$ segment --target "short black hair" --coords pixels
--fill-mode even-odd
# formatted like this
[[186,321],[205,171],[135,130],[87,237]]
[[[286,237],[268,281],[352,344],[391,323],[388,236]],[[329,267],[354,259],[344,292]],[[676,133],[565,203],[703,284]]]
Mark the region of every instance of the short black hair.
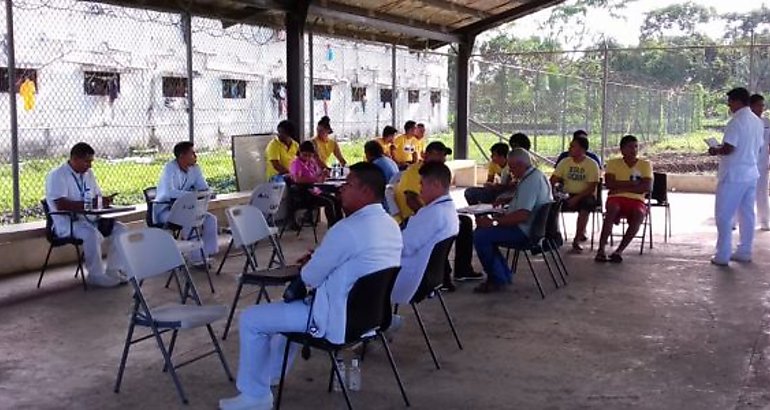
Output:
[[173,153],[175,158],[177,159],[179,158],[190,150],[194,148],[194,144],[192,142],[188,141],[184,141],[177,143],[173,148]]
[[410,120],[405,122],[404,127],[405,132],[409,132],[412,129],[416,127],[416,122],[412,120]]
[[529,139],[527,135],[523,133],[514,133],[509,139],[509,144],[512,149],[517,147],[522,148],[528,151],[530,150],[531,144]]
[[287,120],[282,120],[277,126],[277,130],[282,130],[292,138],[297,140],[297,134],[296,127],[291,121]]
[[587,137],[588,135],[588,134],[585,130],[581,129],[577,129],[573,134],[573,139],[576,138],[583,136],[583,137]]
[[333,133],[333,131],[330,124],[330,118],[327,116],[322,116],[320,120],[318,121],[317,125],[320,126],[324,127],[329,133]]
[[368,162],[358,162],[358,163],[351,165],[349,169],[351,174],[355,174],[356,178],[361,182],[361,184],[371,190],[374,195],[376,200],[381,201],[384,197],[384,193],[386,184],[385,177],[382,171],[378,166]]
[[760,94],[754,94],[750,96],[750,104],[752,105],[756,103],[765,101],[765,98]]
[[726,93],[728,100],[738,101],[745,105],[749,105],[750,101],[750,94],[746,88],[738,87],[731,90]]
[[303,152],[316,153],[315,145],[314,145],[312,141],[303,141],[299,146],[299,152]]
[[398,131],[395,127],[391,126],[387,125],[389,126],[385,126],[382,132],[382,137],[388,136],[390,135],[394,135],[398,133]]
[[70,158],[84,158],[95,155],[95,150],[88,144],[84,142],[78,142],[71,148],[70,153]]
[[424,123],[418,123],[415,125],[419,128],[423,128],[425,127]]
[[492,145],[490,149],[490,152],[499,156],[506,157],[509,151],[509,145],[504,143],[500,142]]
[[443,187],[449,188],[451,181],[451,172],[445,164],[438,162],[425,162],[419,170],[419,175],[424,179],[431,179],[440,182]]
[[589,141],[587,137],[580,135],[581,136],[577,136],[573,137],[572,142],[575,142],[585,150],[587,151],[589,148]]
[[622,148],[624,146],[629,143],[638,142],[638,139],[633,135],[628,134],[621,138],[619,146]]
[[373,140],[365,142],[364,149],[365,154],[374,158],[378,158],[383,156],[384,152],[381,144],[376,141]]

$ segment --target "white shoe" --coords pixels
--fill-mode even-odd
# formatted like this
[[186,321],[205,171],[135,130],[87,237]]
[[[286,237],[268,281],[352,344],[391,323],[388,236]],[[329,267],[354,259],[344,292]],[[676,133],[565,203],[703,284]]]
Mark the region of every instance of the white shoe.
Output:
[[714,257],[710,260],[711,264],[712,264],[725,267],[729,265],[727,261],[723,261],[719,260],[715,257]]
[[744,263],[750,263],[752,260],[750,256],[741,255],[737,254],[732,254],[730,258],[731,261],[734,261]]
[[261,397],[253,397],[242,393],[237,396],[226,399],[221,399],[219,402],[219,410],[272,410],[273,406],[273,397],[271,392],[266,395]]
[[120,280],[106,275],[97,275],[89,274],[86,280],[89,286],[108,288],[113,287],[119,286],[122,282]]

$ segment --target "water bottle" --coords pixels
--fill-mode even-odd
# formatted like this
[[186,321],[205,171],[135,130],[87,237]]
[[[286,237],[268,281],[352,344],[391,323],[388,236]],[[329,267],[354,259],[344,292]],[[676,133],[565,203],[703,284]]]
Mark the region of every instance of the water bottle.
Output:
[[[341,376],[343,383],[346,383],[347,376],[345,364],[343,358],[336,358],[336,366]],[[333,391],[338,392],[342,391],[342,388],[337,377],[336,378],[336,372],[333,378]]]
[[83,194],[83,202],[84,200],[83,209],[86,211],[91,211],[93,208],[93,200],[91,190],[87,187],[86,187]]
[[348,374],[347,378],[348,388],[351,391],[361,391],[361,370],[360,366],[359,359],[356,358],[351,360],[351,366],[348,370]]

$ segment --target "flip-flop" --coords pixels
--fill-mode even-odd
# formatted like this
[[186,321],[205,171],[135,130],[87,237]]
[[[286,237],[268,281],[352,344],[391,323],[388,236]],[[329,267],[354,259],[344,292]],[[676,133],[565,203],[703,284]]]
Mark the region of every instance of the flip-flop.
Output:
[[600,262],[602,263],[609,262],[609,260],[605,254],[601,253],[597,253],[597,254],[594,259],[595,262]]
[[577,243],[578,242],[573,242],[572,246],[569,252],[573,254],[578,254],[582,253],[583,249],[584,248]]
[[622,263],[623,259],[621,255],[616,253],[614,253],[609,257],[609,261],[612,263],[616,263],[617,264]]

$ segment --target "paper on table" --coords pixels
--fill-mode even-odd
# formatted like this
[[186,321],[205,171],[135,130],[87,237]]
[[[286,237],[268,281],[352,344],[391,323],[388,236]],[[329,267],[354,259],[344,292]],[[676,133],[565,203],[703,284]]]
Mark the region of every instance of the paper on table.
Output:
[[713,137],[709,137],[711,138],[704,138],[704,142],[711,148],[714,148],[718,146],[719,144],[719,142]]

